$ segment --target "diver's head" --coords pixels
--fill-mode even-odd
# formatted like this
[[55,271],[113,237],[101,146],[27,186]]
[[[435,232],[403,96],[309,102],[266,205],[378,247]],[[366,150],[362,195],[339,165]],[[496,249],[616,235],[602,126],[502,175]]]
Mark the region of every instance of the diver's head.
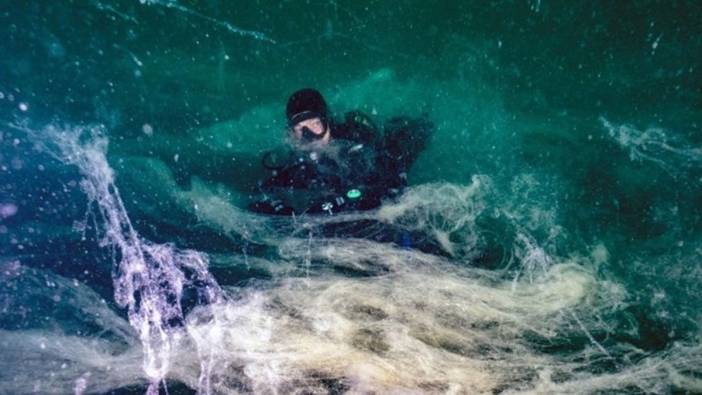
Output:
[[318,142],[327,143],[330,139],[330,132],[329,123],[327,117],[327,105],[322,95],[315,89],[306,88],[297,91],[290,96],[287,103],[286,112],[289,127],[292,133],[295,138],[304,142]]

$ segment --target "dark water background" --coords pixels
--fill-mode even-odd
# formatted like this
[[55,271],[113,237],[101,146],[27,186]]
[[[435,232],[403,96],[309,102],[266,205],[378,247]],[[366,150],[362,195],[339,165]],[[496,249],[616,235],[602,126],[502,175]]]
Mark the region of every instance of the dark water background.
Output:
[[[559,2],[526,0],[486,2],[369,1],[365,2],[122,1],[0,1],[0,393],[141,393],[167,382],[171,392],[328,393],[408,392],[433,393],[702,393],[702,352],[700,345],[702,258],[702,5],[696,1]],[[272,219],[245,211],[254,183],[266,174],[259,161],[262,152],[284,143],[283,105],[291,92],[306,85],[320,88],[337,114],[360,108],[381,123],[394,115],[428,113],[437,130],[412,170],[407,194],[375,211],[329,218]],[[135,314],[117,296],[126,269],[140,260],[159,270],[123,297],[133,302]],[[141,321],[144,304],[153,299],[161,312],[183,301],[170,318]],[[148,344],[168,367],[148,373]],[[163,337],[141,336],[137,322],[163,330]],[[410,243],[376,235],[412,234]],[[209,272],[199,272],[196,256],[209,261]],[[130,250],[148,257],[128,260]]]

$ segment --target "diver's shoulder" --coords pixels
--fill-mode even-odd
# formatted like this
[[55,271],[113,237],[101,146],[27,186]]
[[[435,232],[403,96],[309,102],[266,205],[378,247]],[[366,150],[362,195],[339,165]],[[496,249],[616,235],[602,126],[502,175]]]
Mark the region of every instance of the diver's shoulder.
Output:
[[360,110],[354,110],[348,112],[344,114],[345,123],[356,126],[372,129],[377,131],[378,128],[374,120],[371,116],[364,112]]
[[367,114],[359,110],[355,110],[344,113],[343,121],[334,123],[332,130],[332,136],[337,139],[349,140],[358,143],[370,144],[375,142],[379,137],[379,130],[373,119]]

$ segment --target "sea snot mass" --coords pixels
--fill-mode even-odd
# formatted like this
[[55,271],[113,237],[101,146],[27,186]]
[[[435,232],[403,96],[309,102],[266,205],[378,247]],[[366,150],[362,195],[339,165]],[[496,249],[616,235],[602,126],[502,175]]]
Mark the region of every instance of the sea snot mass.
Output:
[[[14,4],[0,14],[0,174],[0,393],[494,393],[702,393],[700,331],[702,159],[700,126],[700,8],[690,2],[568,5],[536,1],[513,1],[495,5],[466,2],[429,5],[420,2],[330,3],[310,7],[261,1],[255,5],[124,0],[42,5]],[[363,183],[347,183],[320,198],[317,188],[281,188],[294,211],[285,216],[250,209],[266,197],[260,186],[285,167],[270,166],[271,153],[287,153],[289,135],[284,110],[288,94],[307,85],[322,91],[337,119],[360,110],[384,131],[398,119],[425,119],[432,136],[415,154],[396,191],[381,194],[369,207],[323,210],[329,196],[352,201],[368,196]],[[375,154],[348,141],[345,151]],[[353,180],[355,167],[338,169]],[[308,210],[313,199],[320,210]]]

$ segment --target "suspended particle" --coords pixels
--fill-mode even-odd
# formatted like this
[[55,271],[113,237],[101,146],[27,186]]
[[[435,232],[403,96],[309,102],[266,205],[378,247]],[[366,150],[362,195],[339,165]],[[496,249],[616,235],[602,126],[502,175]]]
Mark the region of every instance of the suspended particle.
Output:
[[0,219],[3,219],[8,218],[15,215],[18,211],[18,207],[14,204],[10,203],[4,203],[0,204]]

